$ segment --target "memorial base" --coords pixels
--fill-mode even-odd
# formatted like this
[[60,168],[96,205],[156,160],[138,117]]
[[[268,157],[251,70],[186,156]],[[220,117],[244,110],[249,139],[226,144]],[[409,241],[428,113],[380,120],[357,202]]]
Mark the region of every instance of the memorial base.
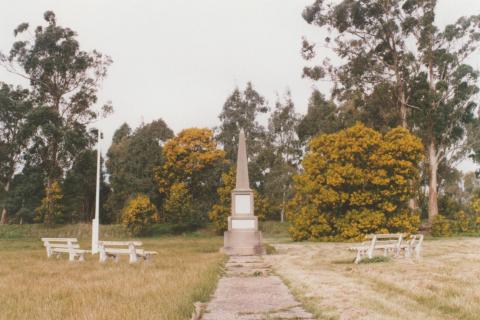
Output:
[[252,230],[229,230],[224,233],[224,246],[221,251],[228,255],[260,255],[265,254],[265,249],[262,243],[262,234],[260,231]]

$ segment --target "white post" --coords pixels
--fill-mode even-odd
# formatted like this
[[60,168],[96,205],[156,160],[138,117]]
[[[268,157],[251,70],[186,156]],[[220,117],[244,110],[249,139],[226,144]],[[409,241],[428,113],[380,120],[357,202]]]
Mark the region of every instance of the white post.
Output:
[[101,162],[101,152],[100,147],[101,135],[102,135],[98,129],[97,150],[97,161],[96,184],[96,198],[95,213],[95,217],[92,221],[92,254],[98,253],[99,229],[99,224],[100,190],[100,184]]

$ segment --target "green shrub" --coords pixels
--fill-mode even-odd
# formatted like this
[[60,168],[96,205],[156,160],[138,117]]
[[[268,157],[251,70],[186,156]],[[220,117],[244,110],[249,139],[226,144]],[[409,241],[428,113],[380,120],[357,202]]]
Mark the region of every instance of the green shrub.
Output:
[[434,217],[432,225],[432,235],[436,237],[443,236],[447,236],[451,235],[451,229],[450,222],[447,218],[442,215],[438,214],[438,215]]
[[128,229],[130,233],[134,235],[138,235],[144,232],[147,228],[151,224],[159,221],[159,217],[157,209],[154,204],[150,201],[149,197],[143,194],[138,194],[130,199],[125,206],[122,211],[122,216],[121,221],[124,226]]
[[198,226],[203,223],[202,216],[193,203],[193,198],[186,183],[174,183],[171,187],[164,206],[165,212],[165,217],[167,222],[179,225],[182,228],[189,228],[193,226]]

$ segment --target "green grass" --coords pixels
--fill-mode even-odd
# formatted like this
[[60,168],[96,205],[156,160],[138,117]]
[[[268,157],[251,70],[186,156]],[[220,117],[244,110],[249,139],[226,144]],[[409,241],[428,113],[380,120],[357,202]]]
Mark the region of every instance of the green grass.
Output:
[[259,228],[262,233],[264,238],[267,238],[269,242],[290,242],[291,240],[288,230],[290,224],[287,222],[282,223],[278,221],[264,221],[259,223]]
[[365,258],[363,259],[358,263],[363,264],[380,263],[387,262],[391,261],[391,258],[386,256],[375,256],[371,258]]

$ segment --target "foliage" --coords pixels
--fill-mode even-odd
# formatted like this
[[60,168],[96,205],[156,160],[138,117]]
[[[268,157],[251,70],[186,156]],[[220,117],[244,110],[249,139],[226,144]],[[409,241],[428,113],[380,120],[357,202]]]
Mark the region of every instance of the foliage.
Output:
[[140,235],[152,224],[159,221],[160,218],[157,209],[147,196],[143,194],[137,194],[130,199],[125,206],[122,211],[121,223],[134,235]]
[[455,226],[455,230],[458,232],[466,232],[470,231],[470,220],[466,213],[462,210],[455,214],[455,221],[454,219]]
[[422,145],[418,138],[401,128],[393,129],[383,135],[358,123],[355,126],[337,133],[320,135],[310,141],[308,151],[302,163],[304,171],[295,177],[295,194],[289,205],[287,215],[292,224],[290,232],[294,240],[315,239],[360,239],[364,234],[389,231],[394,232],[413,232],[417,230],[420,221],[418,215],[410,210],[407,203],[413,193],[410,182],[418,176],[418,165],[422,158]]
[[138,193],[147,194],[159,209],[162,205],[163,199],[158,192],[158,188],[154,180],[154,169],[163,165],[164,161],[162,145],[169,139],[173,137],[173,132],[162,119],[160,119],[147,124],[143,124],[133,132],[126,123],[116,130],[113,137],[112,143],[107,153],[108,159],[106,162],[106,167],[109,174],[109,180],[113,191],[106,206],[114,215],[119,212],[131,195]]
[[[429,196],[428,209],[430,223],[438,211],[437,195],[439,166],[444,163],[448,166],[464,158],[469,151],[480,150],[478,135],[480,123],[475,113],[477,103],[475,98],[478,91],[478,71],[465,62],[476,51],[480,42],[480,15],[460,18],[454,23],[446,25],[443,30],[435,25],[436,1],[398,0],[384,2],[375,0],[355,1],[345,0],[332,4],[318,0],[304,10],[303,16],[307,22],[327,29],[332,34],[325,39],[325,46],[334,50],[344,63],[336,67],[326,58],[321,65],[305,67],[304,75],[314,79],[329,78],[335,81],[333,95],[343,101],[350,101],[356,109],[367,112],[368,123],[381,123],[378,127],[386,127],[398,124],[412,128],[424,143],[427,163]],[[316,53],[315,45],[303,40],[303,55],[306,60],[312,60]],[[471,135],[466,132],[477,133]]]
[[[209,217],[217,234],[221,234],[228,229],[228,218],[231,214],[231,194],[235,187],[235,177],[236,171],[233,166],[227,171],[222,174],[222,183],[217,190],[218,202],[213,205],[209,213]],[[254,192],[254,213],[260,221],[264,221],[269,209],[269,204],[268,200],[255,190]]]
[[472,209],[476,215],[480,215],[480,197],[476,197],[472,199],[471,205]]
[[218,202],[213,205],[209,213],[209,218],[212,223],[217,234],[221,234],[228,229],[228,217],[231,213],[231,193],[235,186],[235,170],[232,166],[229,171],[222,174],[221,179],[222,179],[222,183],[217,190]]
[[4,224],[7,223],[7,210],[6,203],[9,197],[9,193],[14,174],[23,161],[22,157],[27,147],[29,139],[29,129],[30,121],[28,121],[29,115],[32,110],[32,102],[30,98],[30,92],[19,87],[15,88],[4,83],[0,83],[0,187],[3,187],[2,214],[0,223]]
[[472,223],[473,227],[475,230],[479,230],[480,228],[480,198],[478,194],[478,193],[472,198],[471,203],[471,209],[473,213],[472,218]]
[[[310,66],[304,68],[304,75],[313,79],[330,78],[336,82],[333,94],[341,100],[350,100],[360,112],[369,113],[368,119],[375,124],[375,120],[382,120],[393,127],[401,124],[406,128],[407,112],[407,101],[406,94],[410,89],[408,80],[414,69],[413,53],[409,45],[409,36],[421,28],[422,8],[414,8],[413,1],[403,0],[396,0],[383,3],[375,0],[357,1],[344,0],[331,5],[319,0],[306,8],[303,13],[303,17],[308,23],[322,27],[329,31],[329,36],[325,38],[325,46],[331,49],[346,62],[339,66],[333,66],[329,59],[325,59],[321,65]],[[315,44],[310,43],[304,38],[302,55],[307,60],[312,60],[316,54]],[[377,100],[381,101],[380,105]]]
[[193,226],[200,223],[199,214],[194,206],[192,196],[185,183],[174,183],[170,188],[164,207],[165,213],[165,220],[170,223]]
[[[164,146],[163,150],[164,162],[163,166],[155,168],[155,177],[160,193],[167,199],[169,199],[169,206],[172,208],[176,206],[175,201],[183,201],[183,199],[177,195],[172,194],[174,191],[186,195],[183,190],[187,190],[193,204],[189,207],[195,211],[187,215],[191,218],[188,222],[197,225],[204,223],[208,219],[207,214],[216,200],[215,192],[220,183],[220,176],[225,164],[225,152],[217,148],[217,144],[213,138],[213,132],[209,129],[190,128],[183,130],[175,137],[169,140]],[[169,218],[179,222],[179,219],[171,217],[176,212],[170,212]]]
[[436,216],[435,216],[433,220],[431,232],[433,236],[438,237],[443,236],[447,236],[451,235],[451,228],[450,221],[444,216],[440,214]]
[[[89,222],[94,218],[95,208],[96,183],[97,161],[97,154],[96,150],[86,149],[78,155],[73,163],[71,168],[67,173],[63,183],[64,201],[66,212],[66,219],[71,222]],[[101,222],[106,223],[111,222],[109,213],[105,208],[105,204],[109,197],[110,193],[110,186],[106,183],[103,169],[100,175],[100,208]]]
[[275,218],[279,217],[282,222],[284,221],[284,213],[286,209],[286,204],[292,195],[292,177],[297,171],[302,153],[301,144],[296,132],[299,122],[299,116],[295,111],[294,105],[289,92],[286,97],[285,102],[278,101],[269,119],[268,130],[268,138],[270,142],[269,146],[272,154],[268,167],[269,171],[265,175],[265,186],[262,193],[265,197],[269,204],[268,213],[271,217],[273,211],[278,211]]
[[226,159],[233,163],[236,159],[237,154],[238,140],[240,129],[244,129],[246,137],[247,151],[249,162],[249,174],[251,186],[260,192],[264,192],[265,180],[265,172],[269,170],[272,159],[272,148],[265,127],[259,123],[258,117],[268,112],[268,105],[264,98],[254,89],[250,81],[242,92],[238,87],[232,93],[225,102],[222,111],[219,116],[221,124],[215,129],[216,133],[215,137],[225,152]]
[[301,141],[305,142],[317,135],[323,133],[333,133],[344,128],[339,117],[336,104],[332,100],[328,101],[325,98],[318,90],[314,90],[309,99],[307,113],[302,118],[297,127],[297,134]]
[[232,161],[236,159],[238,140],[240,129],[244,129],[246,135],[248,150],[247,150],[249,158],[261,148],[261,141],[265,134],[264,129],[257,121],[258,114],[266,113],[268,110],[265,100],[253,87],[250,81],[243,92],[236,88],[227,99],[219,116],[221,123],[218,129],[218,133],[216,137],[217,141],[219,141],[226,153],[226,158]]
[[[91,144],[93,139],[87,130],[87,126],[100,114],[92,108],[97,102],[97,94],[100,83],[107,73],[107,68],[111,63],[111,59],[96,51],[88,52],[81,50],[76,33],[72,29],[58,25],[53,11],[48,11],[43,15],[46,25],[36,27],[33,34],[28,31],[29,23],[22,23],[15,29],[14,34],[17,39],[13,44],[8,57],[4,57],[3,62],[7,69],[30,80],[32,98],[36,105],[35,110],[30,117],[32,125],[31,132],[32,139],[27,156],[27,161],[39,166],[46,172],[48,186],[60,179],[79,153]],[[105,114],[111,112],[111,105],[105,104],[102,110]]]
[[62,204],[63,195],[62,192],[61,187],[58,181],[56,181],[51,184],[51,186],[46,188],[46,196],[42,201],[40,206],[35,210],[37,222],[42,222],[47,225],[51,225],[60,223],[64,222],[64,207]]
[[41,201],[45,196],[45,192],[44,181],[46,180],[45,173],[42,168],[26,165],[21,172],[15,175],[11,185],[8,198],[6,202],[7,210],[16,217],[21,213],[23,223],[30,223],[34,222],[35,213],[35,209],[41,205]]

